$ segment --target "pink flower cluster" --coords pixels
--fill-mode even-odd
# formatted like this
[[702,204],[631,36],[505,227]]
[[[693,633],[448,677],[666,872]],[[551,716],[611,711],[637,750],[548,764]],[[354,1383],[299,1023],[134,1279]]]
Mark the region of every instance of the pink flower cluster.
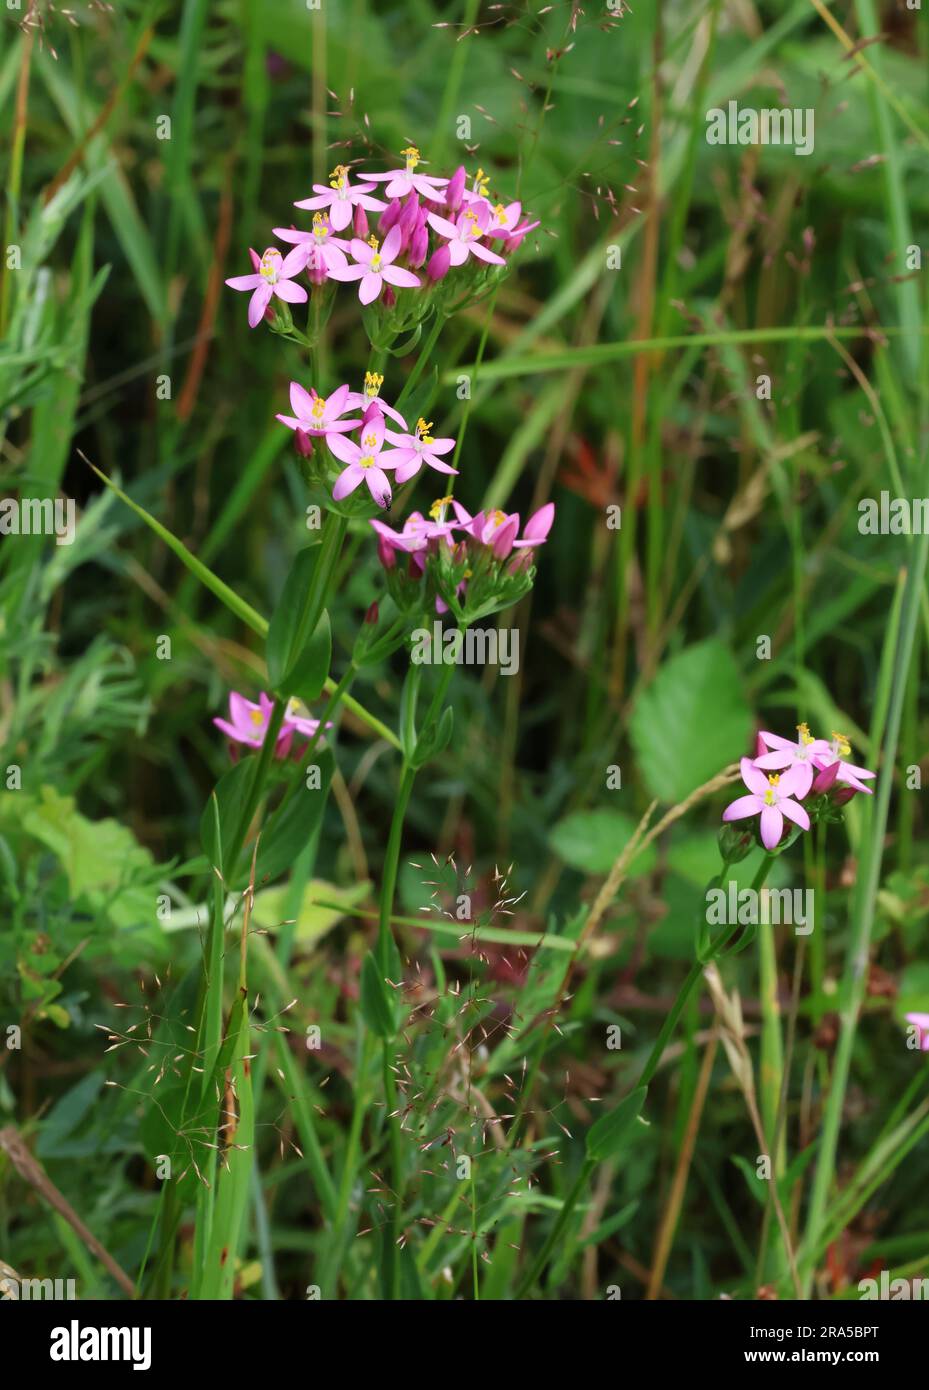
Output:
[[871,794],[872,789],[865,784],[865,779],[874,779],[875,773],[844,761],[851,751],[846,736],[833,732],[831,742],[811,737],[808,725],[798,725],[798,741],[793,741],[768,732],[760,732],[755,759],[741,759],[742,778],[750,794],[739,797],[725,809],[722,820],[728,822],[760,815],[760,838],[766,850],[774,850],[782,839],[785,818],[807,831],[810,827],[810,815],[801,803],[811,792],[815,796],[828,794],[833,807],[842,805],[858,792]]
[[[528,519],[521,534],[519,513],[508,514],[500,510],[481,511],[473,516],[453,497],[442,497],[434,503],[427,518],[418,512],[410,513],[399,532],[376,518],[369,522],[378,535],[378,554],[384,568],[389,571],[396,569],[398,553],[409,555],[409,576],[419,579],[425,572],[427,559],[445,547],[464,572],[456,587],[456,598],[464,600],[471,574],[489,563],[511,560],[508,569],[513,575],[527,569],[531,563],[531,550],[545,542],[553,524],[555,508],[553,503],[547,503]],[[438,612],[445,612],[448,606],[440,596],[436,598]]]
[[[213,723],[227,735],[233,744],[259,748],[263,745],[269,725],[273,702],[266,693],[260,692],[258,703],[253,703],[234,690],[229,696],[229,720],[215,717]],[[319,721],[303,715],[303,705],[297,699],[290,699],[276,741],[274,757],[281,760],[288,758],[292,750],[299,757],[300,747],[293,749],[295,737],[314,738],[319,728]],[[326,728],[331,728],[333,724],[327,723]]]
[[[404,167],[353,178],[347,165],[339,164],[331,172],[329,185],[313,184],[313,196],[299,201],[294,206],[314,213],[312,230],[276,227],[273,235],[294,247],[286,256],[273,246],[260,255],[250,250],[254,273],[225,280],[234,290],[251,291],[248,322],[254,328],[269,311],[272,297],[291,304],[307,302],[307,289],[295,279],[305,271],[311,284],[320,285],[327,281],[358,282],[359,301],[366,306],[382,296],[389,307],[397,288],[421,288],[420,269],[431,285],[443,279],[451,269],[472,260],[492,265],[505,265],[505,254],[516,250],[539,222],[521,221],[521,203],[495,203],[488,197],[489,179],[480,168],[469,189],[463,165],[449,178],[416,173],[421,161],[419,150],[412,146],[402,151]],[[371,230],[368,214],[377,215],[376,233]],[[381,184],[388,202],[373,196]],[[499,252],[487,244],[491,240],[498,242]],[[348,239],[340,235],[352,229]]]
[[[435,438],[430,434],[431,423],[419,418],[412,432],[401,414],[378,397],[384,376],[366,371],[363,392],[352,392],[345,383],[325,398],[293,381],[289,389],[293,415],[277,414],[277,419],[297,432],[300,449],[307,457],[312,451],[312,438],[322,439],[332,455],[346,466],[333,484],[332,496],[337,502],[353,492],[363,481],[379,506],[388,507],[392,497],[387,471],[395,471],[396,482],[401,485],[415,476],[424,465],[446,475],[458,472],[442,459],[455,448],[454,438]],[[344,418],[346,412],[362,410],[364,415]],[[388,428],[386,416],[399,430]],[[358,440],[346,437],[359,430]]]

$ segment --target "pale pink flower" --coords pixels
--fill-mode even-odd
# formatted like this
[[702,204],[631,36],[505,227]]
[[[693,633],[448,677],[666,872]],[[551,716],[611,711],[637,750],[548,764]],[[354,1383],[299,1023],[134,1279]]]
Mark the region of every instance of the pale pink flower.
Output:
[[443,461],[439,456],[450,452],[456,446],[453,438],[433,438],[430,434],[431,424],[420,417],[417,422],[414,433],[398,433],[387,429],[386,437],[395,447],[393,455],[397,467],[396,480],[398,484],[403,484],[418,473],[424,463],[437,471],[448,474],[457,474],[458,470]]
[[514,548],[531,547],[544,543],[547,538],[554,520],[555,503],[549,502],[536,511],[525,524],[522,537],[514,541]]
[[818,767],[814,758],[829,753],[829,745],[825,740],[812,738],[807,724],[803,723],[796,727],[800,738],[795,742],[762,730],[761,736],[769,750],[754,759],[755,766],[764,770],[794,768],[797,772],[797,795],[802,799],[809,791]]
[[489,219],[489,206],[485,203],[478,203],[462,210],[454,223],[435,213],[430,213],[427,220],[434,230],[447,239],[451,266],[460,266],[472,255],[485,262],[496,264],[505,264],[504,258],[483,245],[480,238]]
[[387,205],[380,200],[369,196],[376,186],[374,182],[351,185],[348,167],[338,164],[331,174],[329,187],[317,184],[312,185],[316,196],[296,202],[295,206],[305,210],[329,209],[329,218],[332,228],[337,232],[343,232],[351,223],[355,206],[359,206],[371,211],[384,211]]
[[356,264],[331,272],[331,278],[347,282],[359,280],[359,299],[362,304],[369,304],[378,298],[385,284],[403,287],[417,287],[421,283],[418,276],[392,263],[400,251],[403,236],[396,225],[389,231],[381,249],[375,236],[367,243],[354,238],[351,243],[351,252]]
[[402,430],[407,430],[407,423],[403,416],[394,408],[381,399],[380,390],[384,379],[382,374],[365,371],[364,386],[362,392],[350,392],[345,405],[349,409],[360,409],[365,412],[375,400],[381,412],[399,425]]
[[460,527],[470,534],[474,540],[492,548],[494,555],[499,559],[505,559],[512,551],[519,528],[519,513],[508,514],[498,509],[486,513],[482,510],[472,517],[456,498],[452,503]]
[[389,181],[384,193],[391,199],[403,197],[414,191],[430,201],[439,202],[443,201],[443,193],[439,190],[444,188],[448,182],[447,178],[418,174],[414,172],[421,161],[419,149],[411,146],[399,152],[404,156],[405,164],[403,168],[367,176],[377,182]]
[[727,822],[760,814],[761,840],[766,849],[773,850],[781,840],[785,816],[805,830],[810,828],[809,815],[796,800],[800,771],[793,767],[782,776],[775,773],[768,776],[747,757],[741,759],[741,773],[750,795],[738,798],[725,809],[722,819]]
[[844,735],[833,731],[831,744],[825,744],[825,751],[818,753],[814,759],[815,766],[823,771],[817,779],[818,790],[826,790],[833,780],[840,782],[855,791],[873,795],[873,790],[864,784],[863,779],[874,779],[877,775],[869,770],[852,764],[845,761],[851,751],[849,740]]
[[346,465],[333,486],[333,497],[337,502],[351,493],[364,481],[372,497],[379,506],[386,508],[390,503],[392,494],[389,481],[384,470],[396,465],[381,453],[385,435],[384,419],[375,402],[366,413],[362,423],[359,444],[341,435],[334,435],[326,441],[330,451]]
[[347,383],[339,387],[326,398],[321,397],[313,390],[309,392],[297,382],[290,382],[290,401],[295,416],[277,414],[276,418],[291,429],[299,429],[312,436],[325,436],[328,442],[331,437],[354,430],[361,422],[360,418],[341,419],[343,415],[350,407],[350,390]]
[[[302,248],[296,248],[283,258],[278,248],[268,248],[258,262],[257,271],[249,275],[232,277],[225,281],[226,285],[238,291],[253,291],[248,307],[248,324],[253,328],[261,321],[272,298],[276,297],[287,303],[302,303],[308,300],[307,290],[303,286],[293,283],[293,277],[305,269],[306,257]],[[256,253],[251,252],[253,261],[257,260]]]
[[324,214],[318,212],[313,215],[313,229],[308,232],[293,228],[275,228],[274,233],[280,240],[303,247],[306,257],[305,266],[311,273],[324,278],[332,268],[343,268],[347,263],[346,251],[348,244],[344,239],[332,236],[329,220]]

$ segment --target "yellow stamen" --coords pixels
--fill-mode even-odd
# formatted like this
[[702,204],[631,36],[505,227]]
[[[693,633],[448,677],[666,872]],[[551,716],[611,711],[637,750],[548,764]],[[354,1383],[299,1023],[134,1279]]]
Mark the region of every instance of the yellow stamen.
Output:
[[492,520],[494,527],[497,528],[506,522],[507,516],[503,511],[498,509],[491,513],[489,519]]
[[482,168],[478,168],[474,181],[475,191],[485,197],[489,186],[489,176],[486,176]]
[[494,210],[497,221],[500,226],[506,226],[508,222],[505,211],[505,206],[499,203]]
[[280,252],[275,249],[268,249],[261,260],[259,274],[272,284],[276,282],[282,259]]
[[377,439],[376,435],[369,433],[362,441],[365,447],[373,449],[377,447]]
[[452,495],[449,495],[435,500],[430,509],[429,515],[434,520],[438,521],[441,517],[442,512],[445,507],[452,502]]
[[338,191],[343,190],[347,184],[348,174],[348,170],[347,166],[341,164],[336,166],[330,175],[330,187]]
[[256,709],[251,711],[250,712],[250,719],[253,725],[260,727],[265,723],[265,717],[261,710]]
[[851,746],[848,737],[841,733],[833,730],[832,737],[836,744],[839,755],[843,757],[848,757],[851,752]]
[[366,371],[364,381],[364,394],[370,398],[376,398],[384,379],[383,375]]
[[405,157],[407,172],[413,172],[420,161],[420,152],[416,147],[410,146],[400,152]]
[[317,419],[322,419],[325,411],[326,403],[326,399],[316,395],[311,411],[312,416]]
[[797,730],[800,736],[801,743],[805,745],[811,744],[814,740],[810,733],[808,723],[802,723],[797,726]]
[[375,463],[375,459],[372,455],[368,455],[359,459],[359,466],[363,469],[367,469],[373,467]]
[[326,219],[319,211],[313,214],[313,232],[316,237],[327,236],[329,228]]
[[421,441],[429,444],[434,443],[434,439],[429,432],[432,427],[432,422],[427,422],[421,417],[417,420],[416,432]]
[[773,774],[768,776],[769,787],[765,794],[764,798],[766,805],[775,805],[777,800],[775,790],[779,783],[781,777],[777,774]]

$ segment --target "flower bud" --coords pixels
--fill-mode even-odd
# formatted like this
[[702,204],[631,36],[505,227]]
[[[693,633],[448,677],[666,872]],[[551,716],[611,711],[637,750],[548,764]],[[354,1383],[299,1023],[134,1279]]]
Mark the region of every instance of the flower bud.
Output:
[[365,625],[374,626],[378,623],[379,610],[377,601],[373,601],[369,607],[365,615],[364,621]]
[[386,237],[387,232],[394,226],[400,214],[402,206],[399,199],[394,198],[390,202],[380,218],[378,226],[379,233],[382,237]]
[[431,256],[426,267],[426,275],[433,282],[441,281],[448,273],[450,266],[450,255],[447,243],[443,243]]
[[812,784],[812,793],[819,794],[827,792],[834,786],[841,765],[838,760],[818,773]]
[[294,432],[294,444],[297,455],[302,458],[308,458],[312,457],[313,451],[313,445],[311,436],[298,426]]
[[385,285],[383,291],[382,298],[385,308],[390,309],[396,305],[396,293],[390,285]]
[[408,257],[408,265],[413,270],[417,270],[423,266],[427,255],[429,242],[428,233],[424,227],[417,226],[411,235]]
[[394,548],[382,537],[378,537],[377,548],[378,557],[382,565],[386,570],[390,570],[394,568],[396,564],[396,558]]
[[755,846],[754,834],[733,823],[726,823],[721,828],[718,835],[718,844],[720,855],[726,863],[733,864],[741,861]]
[[366,240],[369,234],[369,226],[367,217],[364,209],[360,204],[355,206],[354,221],[354,235],[361,240]]
[[446,186],[445,199],[448,210],[452,212],[457,212],[461,205],[466,181],[466,175],[464,165],[458,167]]

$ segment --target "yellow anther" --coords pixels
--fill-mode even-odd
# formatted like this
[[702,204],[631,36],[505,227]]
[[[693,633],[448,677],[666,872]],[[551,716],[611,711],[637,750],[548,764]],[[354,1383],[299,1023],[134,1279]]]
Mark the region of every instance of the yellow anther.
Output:
[[420,152],[416,147],[410,146],[401,151],[406,160],[407,171],[412,172],[416,167],[420,161]]
[[316,212],[313,216],[313,231],[315,236],[324,236],[328,234],[329,227],[326,219],[322,213]]
[[382,374],[366,371],[364,380],[365,394],[369,396],[377,396],[384,379]]
[[811,744],[814,740],[811,734],[807,723],[802,723],[797,726],[797,730],[800,736],[800,742],[805,745]]
[[836,744],[839,755],[845,757],[849,756],[851,752],[851,746],[848,737],[841,733],[833,730],[832,737]]
[[478,168],[475,178],[475,191],[479,192],[482,196],[486,195],[487,190],[489,186],[489,176],[486,176],[482,168]]
[[316,395],[311,411],[312,416],[317,419],[321,419],[324,414],[326,406],[326,399]]
[[374,466],[375,460],[372,455],[368,455],[359,459],[359,466],[363,469],[367,469]]
[[275,249],[270,249],[266,251],[261,260],[260,267],[260,272],[261,276],[272,283],[276,281],[278,273],[282,260],[280,252]]
[[373,449],[377,447],[377,438],[375,434],[370,433],[365,436],[362,442],[365,447]]
[[344,188],[347,182],[348,170],[347,166],[341,164],[336,166],[330,175],[330,187],[336,190],[340,190]]
[[265,717],[263,713],[259,708],[254,710],[250,711],[250,719],[253,725],[259,727],[263,725],[265,721]]
[[495,214],[498,224],[502,226],[507,225],[508,220],[506,216],[505,206],[502,204],[498,204],[495,209]]
[[434,520],[439,520],[443,510],[453,499],[451,494],[434,501],[429,512],[430,517]]
[[495,528],[499,527],[507,521],[507,515],[503,511],[498,509],[491,513],[489,518],[492,522]]
[[432,427],[432,422],[426,422],[422,416],[418,418],[416,428],[416,432],[421,441],[427,443],[433,443],[434,439],[429,433]]

